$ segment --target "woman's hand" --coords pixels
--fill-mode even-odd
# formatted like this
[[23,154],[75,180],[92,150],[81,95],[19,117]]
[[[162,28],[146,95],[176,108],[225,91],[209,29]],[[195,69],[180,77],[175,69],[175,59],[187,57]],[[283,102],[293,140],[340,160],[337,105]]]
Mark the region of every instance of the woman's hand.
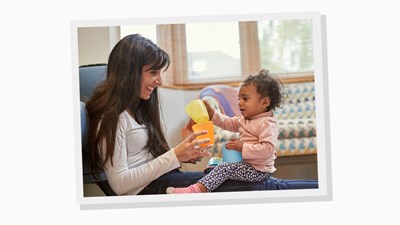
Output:
[[207,110],[209,117],[210,121],[212,119],[215,111],[206,100],[202,100]]
[[194,159],[184,162],[180,162],[182,163],[186,163],[197,164],[198,161],[199,163],[202,159],[202,157]]
[[186,162],[190,162],[195,164],[196,162],[201,160],[204,156],[208,156],[211,154],[206,150],[212,147],[212,144],[211,144],[201,147],[201,145],[211,141],[210,140],[209,138],[197,140],[196,137],[202,135],[206,134],[208,132],[205,130],[193,133],[186,139],[177,146],[176,146],[174,150],[177,157],[179,161],[183,163]]

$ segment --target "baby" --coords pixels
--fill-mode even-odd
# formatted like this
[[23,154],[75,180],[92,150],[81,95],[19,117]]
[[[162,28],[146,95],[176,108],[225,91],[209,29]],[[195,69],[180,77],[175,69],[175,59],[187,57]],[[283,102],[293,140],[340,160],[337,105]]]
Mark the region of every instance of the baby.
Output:
[[167,188],[166,193],[171,194],[192,193],[211,192],[228,179],[233,180],[251,182],[255,182],[268,179],[275,170],[274,164],[276,157],[275,147],[277,142],[279,131],[278,124],[273,114],[274,109],[281,106],[284,100],[285,93],[283,84],[279,79],[272,76],[268,70],[262,70],[256,75],[249,75],[242,83],[239,90],[238,99],[238,107],[241,113],[240,116],[229,117],[213,110],[208,103],[204,100],[208,113],[214,124],[224,129],[234,132],[239,132],[240,140],[233,139],[226,144],[226,148],[233,150],[240,151],[242,154],[243,161],[239,162],[224,162],[220,164],[196,183],[189,186],[180,188],[172,187]]

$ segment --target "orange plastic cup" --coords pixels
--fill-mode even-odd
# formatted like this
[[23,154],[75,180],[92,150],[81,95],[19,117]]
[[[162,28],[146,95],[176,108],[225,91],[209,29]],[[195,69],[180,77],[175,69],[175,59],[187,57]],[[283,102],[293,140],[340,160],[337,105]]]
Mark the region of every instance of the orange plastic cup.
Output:
[[211,139],[209,140],[211,141],[200,145],[201,146],[206,146],[210,144],[214,144],[214,126],[212,121],[204,121],[206,122],[201,122],[196,124],[192,126],[193,132],[199,132],[197,131],[207,130],[208,132],[207,134],[201,135],[196,138],[198,140],[207,138]]

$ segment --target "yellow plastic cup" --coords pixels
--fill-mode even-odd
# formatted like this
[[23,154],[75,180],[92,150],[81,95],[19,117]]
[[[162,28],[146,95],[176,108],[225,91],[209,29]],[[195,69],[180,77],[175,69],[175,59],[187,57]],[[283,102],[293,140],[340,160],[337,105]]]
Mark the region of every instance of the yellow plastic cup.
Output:
[[186,107],[186,112],[192,119],[195,123],[199,123],[209,121],[209,117],[206,106],[204,104],[202,100],[198,99],[197,99],[190,102],[189,103]]
[[210,139],[210,142],[205,143],[200,145],[201,146],[206,146],[210,144],[214,144],[214,129],[213,122],[211,121],[207,121],[203,122],[200,122],[192,126],[193,132],[201,131],[203,130],[207,130],[208,132],[207,134],[201,135],[196,138],[198,140],[208,138]]

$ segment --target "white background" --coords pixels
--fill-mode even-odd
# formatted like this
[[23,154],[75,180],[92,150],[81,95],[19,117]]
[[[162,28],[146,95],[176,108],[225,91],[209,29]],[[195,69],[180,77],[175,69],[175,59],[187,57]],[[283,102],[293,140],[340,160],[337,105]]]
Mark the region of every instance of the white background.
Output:
[[[0,58],[1,71],[0,80],[1,180],[1,203],[0,224],[117,224],[121,223],[136,224],[140,223],[151,224],[161,223],[182,224],[314,224],[361,223],[399,224],[398,203],[400,199],[398,192],[399,129],[397,84],[400,34],[398,30],[400,18],[395,1],[295,1],[257,1],[253,0],[220,2],[213,0],[191,1],[161,1],[149,0],[137,2],[131,1],[33,1],[14,1],[8,4],[0,3]],[[328,65],[333,185],[333,201],[300,203],[271,203],[244,205],[96,210],[80,210],[76,197],[72,87],[71,70],[70,21],[89,19],[113,19],[139,17],[157,17],[203,15],[220,15],[262,13],[286,13],[317,11],[327,16]]]

